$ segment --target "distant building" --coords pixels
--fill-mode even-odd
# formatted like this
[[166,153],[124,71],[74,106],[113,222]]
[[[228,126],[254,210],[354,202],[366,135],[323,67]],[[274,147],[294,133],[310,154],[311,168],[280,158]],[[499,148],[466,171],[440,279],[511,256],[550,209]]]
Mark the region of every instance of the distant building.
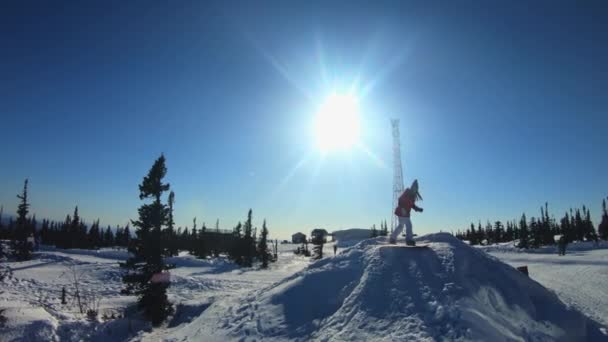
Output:
[[306,235],[300,232],[299,232],[292,235],[292,243],[297,244],[305,243],[306,239]]
[[327,236],[330,234],[324,229],[318,229],[320,228],[312,230],[311,235],[311,237],[313,240],[318,239],[322,240],[324,243],[327,242]]

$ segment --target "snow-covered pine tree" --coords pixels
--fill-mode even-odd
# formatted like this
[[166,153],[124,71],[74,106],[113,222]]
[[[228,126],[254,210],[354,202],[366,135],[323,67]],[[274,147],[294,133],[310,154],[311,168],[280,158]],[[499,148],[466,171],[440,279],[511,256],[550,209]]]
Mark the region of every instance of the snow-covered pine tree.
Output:
[[13,253],[17,260],[21,261],[30,260],[32,256],[33,245],[28,241],[28,237],[32,234],[31,227],[28,223],[27,215],[29,211],[29,206],[27,194],[28,179],[25,179],[22,194],[17,196],[20,201],[17,211],[16,231],[13,237],[12,245]]
[[165,158],[162,154],[155,162],[147,175],[139,186],[141,200],[152,199],[152,203],[144,204],[138,209],[139,219],[132,222],[136,228],[136,239],[130,244],[129,251],[135,255],[122,265],[129,268],[129,272],[123,277],[127,293],[134,292],[138,297],[138,306],[143,309],[146,317],[155,325],[159,325],[172,311],[172,306],[167,297],[166,290],[169,284],[164,282],[152,282],[152,277],[167,269],[163,261],[161,239],[161,229],[167,221],[168,211],[166,207],[161,201],[162,194],[170,189],[170,185],[162,182],[167,170],[165,166]]
[[270,258],[270,254],[268,248],[267,242],[268,230],[266,226],[266,220],[264,220],[263,223],[261,234],[261,236],[257,247],[259,259],[261,260],[262,264],[262,268],[267,268],[268,266],[268,262]]

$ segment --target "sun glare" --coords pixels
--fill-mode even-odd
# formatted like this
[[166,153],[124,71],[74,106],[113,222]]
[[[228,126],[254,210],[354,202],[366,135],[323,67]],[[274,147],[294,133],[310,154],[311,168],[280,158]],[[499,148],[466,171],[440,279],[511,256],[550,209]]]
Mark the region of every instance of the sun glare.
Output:
[[324,153],[339,150],[348,150],[358,141],[360,127],[358,102],[355,96],[346,94],[340,94],[332,93],[324,102],[321,106],[316,116],[314,125],[317,147]]

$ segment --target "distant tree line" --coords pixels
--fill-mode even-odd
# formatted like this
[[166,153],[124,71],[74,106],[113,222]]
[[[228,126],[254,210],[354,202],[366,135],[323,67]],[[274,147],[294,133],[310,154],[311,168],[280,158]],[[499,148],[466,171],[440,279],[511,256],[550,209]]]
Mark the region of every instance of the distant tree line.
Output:
[[596,232],[589,209],[585,207],[568,210],[559,221],[549,214],[548,202],[540,210],[540,216],[527,219],[525,212],[519,220],[508,221],[504,223],[500,221],[488,222],[483,227],[480,221],[476,226],[473,222],[468,229],[457,231],[455,235],[459,239],[469,241],[471,245],[490,244],[519,240],[519,248],[534,248],[544,245],[551,245],[556,243],[555,236],[560,235],[564,237],[566,242],[579,241],[596,241],[600,239],[608,240],[608,215],[605,199],[601,205],[603,210],[601,222]]
[[377,229],[375,224],[373,225],[372,226],[370,230],[371,231],[370,236],[373,238],[380,236],[387,236],[388,234],[388,226],[386,221],[381,221],[380,225],[380,229]]

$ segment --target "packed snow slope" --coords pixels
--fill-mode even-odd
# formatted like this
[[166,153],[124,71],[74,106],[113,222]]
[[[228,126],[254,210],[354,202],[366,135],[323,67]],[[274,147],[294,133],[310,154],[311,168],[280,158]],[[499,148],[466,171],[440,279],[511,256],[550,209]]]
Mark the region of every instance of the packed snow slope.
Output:
[[433,341],[437,340],[464,341],[601,341],[607,339],[595,323],[574,309],[566,307],[555,295],[533,280],[484,252],[472,248],[446,233],[438,233],[419,238],[418,243],[429,244],[427,249],[388,245],[385,238],[368,239],[332,258],[322,259],[290,277],[240,298],[215,302],[202,315],[168,334],[168,340],[217,341],[239,340],[354,341]]

